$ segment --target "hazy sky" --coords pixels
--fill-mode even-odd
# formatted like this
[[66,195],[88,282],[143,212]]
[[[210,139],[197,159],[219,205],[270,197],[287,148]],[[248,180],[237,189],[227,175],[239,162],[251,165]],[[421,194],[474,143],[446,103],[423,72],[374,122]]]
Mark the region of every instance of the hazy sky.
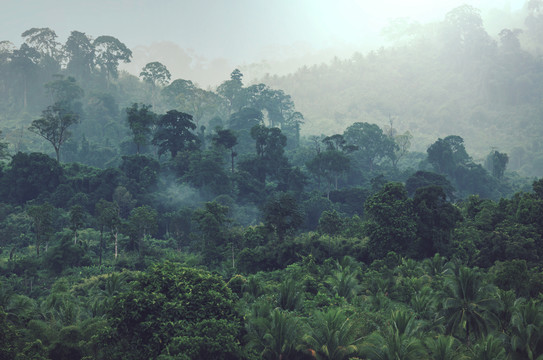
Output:
[[[170,61],[169,67],[191,66],[194,71],[202,73],[212,67],[224,69],[239,65],[258,62],[265,58],[272,62],[295,57],[301,59],[315,53],[337,51],[340,57],[350,50],[366,51],[377,46],[381,40],[379,36],[381,30],[392,19],[406,17],[423,23],[443,19],[446,12],[466,2],[479,9],[492,8],[517,10],[523,6],[524,0],[330,0],[95,0],[0,0],[0,40],[9,40],[19,45],[22,32],[33,27],[48,27],[55,30],[62,43],[73,29],[94,37],[105,35],[115,36],[134,51],[134,64],[130,70],[135,71],[148,61],[167,59],[156,52],[168,48],[178,58]],[[154,46],[150,45],[160,42],[170,43]]]

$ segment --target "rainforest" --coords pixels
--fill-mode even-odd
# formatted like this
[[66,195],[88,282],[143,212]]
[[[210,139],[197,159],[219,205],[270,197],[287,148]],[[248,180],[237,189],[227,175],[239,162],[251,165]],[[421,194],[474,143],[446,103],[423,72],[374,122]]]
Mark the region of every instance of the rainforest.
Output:
[[175,78],[161,61],[150,61],[136,75],[121,68],[132,60],[133,51],[116,37],[73,31],[62,43],[52,27],[34,27],[23,32],[20,39],[0,41],[0,359],[285,359],[543,359],[543,2],[531,0],[525,5],[521,28],[503,28],[498,34],[487,33],[478,9],[466,4],[448,11],[442,20],[427,24],[396,22],[385,30],[393,45],[320,64],[301,67],[287,75],[267,74],[247,82],[243,66],[231,69],[217,86],[202,86],[190,79]]

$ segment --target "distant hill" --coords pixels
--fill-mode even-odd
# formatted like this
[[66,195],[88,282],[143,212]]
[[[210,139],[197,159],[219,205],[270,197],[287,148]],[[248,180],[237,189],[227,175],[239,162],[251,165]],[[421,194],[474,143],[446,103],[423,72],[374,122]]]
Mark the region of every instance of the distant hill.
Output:
[[364,54],[355,54],[347,60],[336,59],[328,64],[302,68],[288,76],[266,76],[262,82],[284,90],[290,94],[306,120],[301,132],[308,135],[335,132],[340,133],[355,121],[375,123],[383,127],[392,125],[400,132],[408,130],[415,136],[412,150],[425,152],[427,147],[438,138],[453,134],[463,136],[469,152],[478,160],[482,160],[493,148],[508,153],[510,158],[509,167],[530,176],[543,176],[543,65],[540,54],[543,42],[543,15],[535,12],[527,15],[525,29],[503,29],[497,38],[493,38],[486,32],[477,9],[464,5],[449,12],[443,22],[412,28],[408,38],[399,45]]

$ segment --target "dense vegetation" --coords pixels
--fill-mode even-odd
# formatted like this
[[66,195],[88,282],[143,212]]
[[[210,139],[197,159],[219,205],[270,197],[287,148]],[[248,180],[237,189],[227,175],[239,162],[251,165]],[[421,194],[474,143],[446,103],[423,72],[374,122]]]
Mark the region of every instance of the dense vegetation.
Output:
[[[433,138],[423,152],[410,151],[415,135],[395,129],[392,117],[385,128],[366,121],[347,122],[344,130],[306,137],[303,132],[305,118],[287,93],[264,84],[244,85],[242,73],[237,69],[216,89],[203,90],[188,80],[172,79],[167,67],[155,61],[144,66],[139,78],[118,71],[119,61],[130,61],[131,51],[111,35],[94,38],[74,30],[64,45],[57,42],[54,30],[33,28],[22,34],[26,41],[17,49],[4,41],[0,50],[0,113],[4,136],[0,143],[0,359],[440,359],[541,359],[543,355],[543,237],[543,179],[528,179],[508,169],[509,156],[503,149],[493,148],[482,161],[472,159],[461,136],[452,132]],[[477,15],[473,9],[464,7],[451,11],[449,21],[457,14]],[[541,100],[541,87],[534,81],[529,96]],[[532,63],[530,79],[540,70],[535,59],[527,55]],[[535,99],[519,107],[537,109]],[[371,56],[377,68],[386,58]],[[534,22],[541,23],[541,16],[534,12]],[[359,106],[372,106],[370,101],[361,101]]]
[[[415,137],[414,148],[422,152],[438,137],[448,134],[455,134],[464,138],[475,158],[482,159],[495,147],[510,155],[510,167],[529,176],[543,176],[543,151],[540,140],[543,135],[543,119],[542,87],[543,21],[541,0],[530,0],[519,13],[501,13],[501,26],[487,33],[479,11],[467,5],[451,10],[442,21],[429,24],[412,23],[400,18],[382,31],[395,45],[364,54],[355,54],[349,59],[337,59],[331,63],[302,68],[292,74],[284,76],[269,75],[263,79],[269,85],[283,89],[290,94],[311,125],[307,130],[314,134],[331,131],[341,131],[354,122],[363,121],[385,126],[392,120],[401,131],[409,130]],[[502,25],[507,19],[511,25]]]

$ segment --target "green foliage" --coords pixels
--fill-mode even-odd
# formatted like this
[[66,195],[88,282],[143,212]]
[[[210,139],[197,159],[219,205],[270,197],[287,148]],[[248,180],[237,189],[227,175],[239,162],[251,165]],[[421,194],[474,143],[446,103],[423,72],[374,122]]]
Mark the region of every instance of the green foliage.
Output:
[[374,332],[363,341],[361,352],[370,359],[374,360],[411,359],[418,359],[423,358],[426,354],[423,344],[417,337],[418,324],[414,317],[406,312],[402,311],[395,311],[391,313],[390,324],[383,332]]
[[418,256],[429,257],[437,253],[446,254],[450,252],[450,246],[452,231],[455,227],[457,222],[462,220],[461,214],[458,208],[446,201],[446,195],[442,188],[434,185],[417,189],[413,199],[413,207],[418,221],[417,226],[417,234],[419,238],[419,243]]
[[335,235],[341,232],[343,228],[344,222],[341,216],[334,210],[330,211],[323,211],[319,220],[319,224],[318,229],[320,233],[331,235]]
[[385,135],[379,127],[375,124],[356,122],[347,128],[344,133],[344,137],[348,145],[352,145],[356,147],[357,150],[353,153],[362,164],[362,168],[370,171],[374,171],[374,166],[377,160],[387,157],[391,158],[394,157],[394,152],[397,147],[394,141]]
[[21,205],[28,201],[36,198],[40,195],[49,192],[53,192],[63,179],[63,171],[61,166],[47,155],[38,153],[18,153],[13,156],[8,168],[1,180],[4,183],[3,188],[3,197],[13,203]]
[[113,304],[109,314],[111,320],[112,332],[108,341],[110,358],[138,359],[142,357],[154,359],[163,354],[175,355],[190,354],[190,359],[233,359],[240,355],[240,341],[241,319],[234,309],[234,298],[231,291],[220,278],[207,272],[183,267],[177,263],[166,262],[152,266],[147,272],[141,274],[128,291],[121,293]]
[[280,283],[278,290],[277,301],[278,307],[284,310],[291,311],[299,310],[301,306],[303,294],[301,290],[300,284],[296,281],[292,279],[288,279]]
[[126,109],[127,119],[129,127],[133,134],[133,140],[137,147],[137,153],[139,154],[143,147],[149,143],[149,138],[151,134],[151,127],[155,121],[156,115],[150,110],[151,106],[149,105],[134,103],[132,106]]
[[84,245],[80,242],[79,244],[74,244],[70,235],[65,233],[61,235],[57,233],[56,235],[61,237],[57,245],[51,247],[46,254],[46,263],[49,269],[59,275],[64,269],[75,267],[91,265],[90,258],[86,257]]
[[69,127],[79,122],[79,115],[67,108],[63,102],[57,102],[53,105],[48,107],[42,112],[42,116],[40,119],[34,120],[29,128],[30,131],[35,133],[51,143],[55,151],[57,162],[60,162],[60,150],[63,144],[64,144],[71,134],[68,130]]
[[268,227],[277,234],[279,241],[281,242],[285,239],[285,235],[290,231],[294,231],[303,223],[303,218],[297,202],[294,196],[288,193],[280,193],[268,200],[264,207],[263,213],[265,222]]
[[159,156],[163,155],[166,151],[170,152],[172,158],[176,157],[177,153],[186,149],[191,151],[198,148],[200,141],[193,131],[196,129],[196,125],[193,123],[191,115],[174,110],[170,110],[165,114],[160,116],[157,122],[157,126],[153,138],[152,142],[154,145],[158,145],[158,152]]
[[416,223],[417,219],[414,213],[412,200],[407,197],[407,193],[403,184],[395,183],[387,183],[383,189],[368,199],[365,204],[365,210],[369,220],[365,225],[366,232],[371,240],[368,245],[371,254],[374,259],[381,258],[390,251],[400,253],[404,253],[413,248],[413,244],[416,238]]
[[458,269],[458,273],[447,276],[446,283],[447,296],[443,303],[443,308],[447,321],[447,333],[458,336],[463,339],[468,346],[473,338],[480,339],[489,332],[490,326],[496,319],[495,313],[499,306],[499,302],[493,296],[493,287],[483,285],[479,274],[474,270],[463,266]]
[[331,308],[325,312],[316,312],[311,320],[311,331],[303,337],[304,343],[306,343],[315,358],[319,359],[341,360],[350,358],[350,355],[357,353],[361,340],[357,335],[357,327],[354,320],[351,320],[340,308]]
[[261,359],[294,359],[300,356],[296,349],[300,343],[301,335],[301,324],[299,320],[288,313],[279,309],[275,309],[269,314],[252,320],[248,325],[248,330],[249,346],[256,351]]
[[32,219],[35,234],[36,238],[36,248],[37,256],[40,257],[40,247],[44,242],[47,243],[53,229],[52,225],[53,219],[53,207],[48,203],[41,205],[32,205],[27,208],[27,212],[28,216]]
[[147,82],[154,86],[163,86],[167,84],[171,78],[171,75],[166,66],[159,62],[152,62],[147,64],[146,64],[140,73],[139,76],[143,78]]
[[122,162],[119,168],[126,176],[129,180],[127,184],[127,188],[131,193],[136,194],[144,193],[147,190],[157,184],[159,175],[160,165],[157,161],[149,157],[142,155],[134,155],[130,156],[122,156]]

